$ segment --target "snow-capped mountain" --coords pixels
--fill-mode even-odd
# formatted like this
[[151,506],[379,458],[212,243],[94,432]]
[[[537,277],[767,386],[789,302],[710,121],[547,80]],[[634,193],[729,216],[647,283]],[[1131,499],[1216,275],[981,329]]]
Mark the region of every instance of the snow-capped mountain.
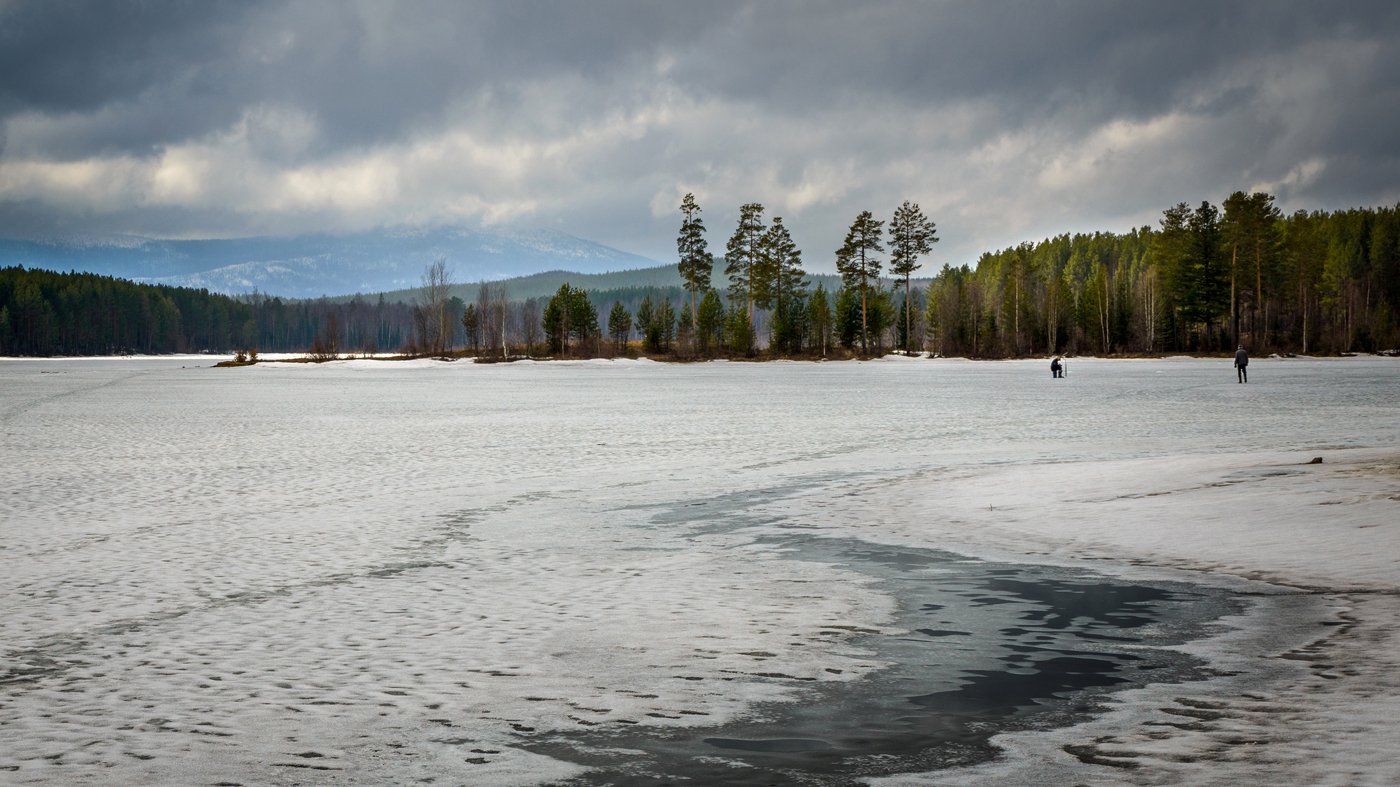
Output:
[[656,261],[559,232],[544,230],[516,232],[448,228],[416,229],[400,228],[352,234],[198,240],[167,240],[126,236],[0,241],[0,267],[13,265],[54,270],[91,272],[150,283],[201,288],[228,293],[260,292],[291,297],[312,297],[402,289],[419,285],[425,267],[440,257],[445,259],[455,282],[472,282],[558,270],[589,274],[657,266]]

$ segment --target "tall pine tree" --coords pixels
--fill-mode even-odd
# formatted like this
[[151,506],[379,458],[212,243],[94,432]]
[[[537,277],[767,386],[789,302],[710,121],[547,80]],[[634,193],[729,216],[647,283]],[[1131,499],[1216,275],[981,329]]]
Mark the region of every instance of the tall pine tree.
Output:
[[1248,195],[1241,191],[1236,191],[1225,200],[1221,229],[1230,254],[1230,302],[1231,328],[1236,342],[1240,340],[1243,303],[1249,303],[1249,333],[1257,337],[1264,321],[1261,317],[1265,302],[1265,278],[1273,279],[1278,260],[1280,211],[1274,204],[1273,196],[1259,191]]
[[683,218],[677,242],[679,258],[678,268],[686,289],[690,294],[690,306],[692,317],[696,314],[699,295],[709,289],[711,280],[713,263],[704,234],[705,226],[699,215],[701,210],[692,194],[687,192],[680,207]]
[[761,307],[773,309],[772,343],[778,351],[793,353],[800,351],[801,338],[799,327],[802,322],[800,307],[807,285],[801,265],[801,254],[780,217],[774,217],[772,225],[766,231],[760,244],[760,275],[763,285],[760,289],[758,303]]
[[876,254],[884,250],[881,241],[884,222],[873,218],[869,210],[860,212],[851,226],[841,248],[837,251],[836,266],[843,279],[846,288],[859,290],[861,320],[860,341],[863,355],[869,352],[869,292],[872,287],[877,286],[882,264]]
[[764,207],[758,203],[748,203],[741,206],[738,224],[726,247],[726,275],[730,281],[729,296],[732,305],[742,301],[745,306],[746,315],[751,329],[754,315],[754,301],[759,280],[759,262],[760,246],[765,230],[762,218]]
[[894,276],[903,276],[905,295],[904,301],[905,323],[903,335],[906,354],[912,354],[912,349],[909,345],[909,338],[912,334],[910,279],[913,272],[921,267],[918,258],[931,252],[933,243],[938,242],[935,224],[924,215],[917,203],[912,203],[906,200],[895,211],[889,226],[890,244],[890,271]]

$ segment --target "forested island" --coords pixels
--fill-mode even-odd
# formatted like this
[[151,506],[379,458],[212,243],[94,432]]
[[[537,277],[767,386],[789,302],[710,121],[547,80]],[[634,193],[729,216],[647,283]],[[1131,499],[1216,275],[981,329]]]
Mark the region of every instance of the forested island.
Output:
[[35,356],[194,352],[306,352],[318,358],[377,352],[488,358],[635,355],[681,359],[728,357],[852,357],[900,350],[982,358],[1059,354],[1219,353],[1243,342],[1255,352],[1334,353],[1387,350],[1400,346],[1400,206],[1282,214],[1270,194],[1235,192],[1220,205],[1180,203],[1165,210],[1159,224],[1120,233],[1066,234],[981,255],[975,265],[944,266],[931,278],[915,278],[937,241],[936,228],[915,203],[904,202],[886,222],[865,210],[855,218],[835,259],[840,278],[809,275],[781,217],[766,218],[762,204],[746,203],[721,255],[711,254],[700,207],[690,194],[683,203],[677,244],[681,287],[634,287],[589,291],[565,283],[552,296],[511,299],[508,283],[481,283],[467,303],[442,259],[424,272],[422,288],[408,300],[359,295],[349,299],[294,300],[258,294],[233,297],[196,289],[141,284],[105,276],[15,267],[0,269],[0,355]]

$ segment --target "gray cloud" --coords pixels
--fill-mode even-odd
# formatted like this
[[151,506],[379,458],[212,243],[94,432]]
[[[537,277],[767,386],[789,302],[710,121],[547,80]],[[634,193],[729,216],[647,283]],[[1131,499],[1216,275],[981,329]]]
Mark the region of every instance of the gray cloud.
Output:
[[1179,200],[1220,199],[1234,188],[1270,188],[1286,209],[1385,203],[1400,199],[1400,164],[1390,139],[1400,111],[1400,7],[1392,3],[911,2],[581,3],[342,2],[0,2],[0,234],[125,231],[179,236],[339,230],[398,223],[477,222],[553,227],[663,259],[671,258],[680,196],[694,190],[705,208],[713,247],[722,247],[739,204],[756,199],[786,218],[811,267],[825,269],[846,225],[861,208],[886,213],[905,198],[920,201],[941,227],[935,264],[969,262],[982,250],[1066,230],[1127,229]]

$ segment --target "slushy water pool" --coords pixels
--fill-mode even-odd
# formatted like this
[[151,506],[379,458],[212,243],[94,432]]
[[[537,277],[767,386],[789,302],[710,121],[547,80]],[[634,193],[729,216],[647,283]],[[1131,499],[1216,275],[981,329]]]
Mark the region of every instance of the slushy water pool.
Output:
[[[849,784],[862,777],[943,769],[990,759],[998,754],[990,738],[1009,729],[1032,729],[1064,724],[1095,709],[1109,691],[1127,686],[1193,680],[1207,671],[1201,661],[1166,647],[1190,639],[1223,614],[1239,610],[1241,602],[1226,593],[1172,583],[1127,583],[1089,572],[973,560],[945,552],[877,546],[835,539],[797,537],[780,540],[792,559],[837,561],[880,580],[880,586],[899,600],[895,633],[855,632],[876,657],[892,665],[857,683],[833,683],[808,691],[800,701],[764,706],[751,718],[716,729],[679,730],[664,734],[642,730],[547,736],[531,748],[594,768],[580,784],[662,784],[690,782],[740,785]],[[763,672],[761,663],[749,674],[726,676],[720,680],[784,676]],[[832,636],[849,636],[852,632],[833,626]]]

